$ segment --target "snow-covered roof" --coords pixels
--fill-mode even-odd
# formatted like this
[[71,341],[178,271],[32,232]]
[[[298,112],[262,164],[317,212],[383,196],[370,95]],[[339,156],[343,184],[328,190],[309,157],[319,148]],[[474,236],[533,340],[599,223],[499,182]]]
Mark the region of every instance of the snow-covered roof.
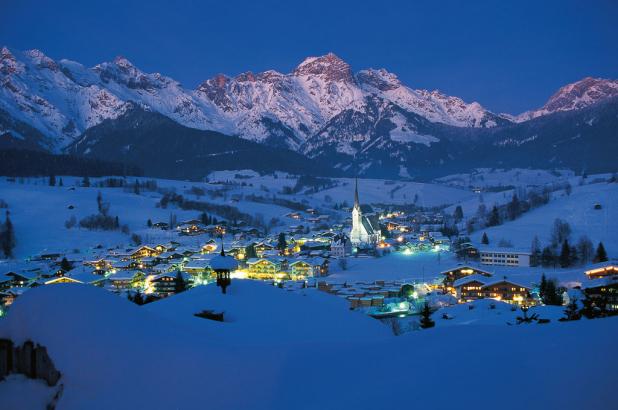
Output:
[[478,274],[473,274],[468,276],[458,279],[454,281],[453,286],[454,287],[456,288],[472,282],[478,282],[484,285],[488,283],[492,280],[486,276]]
[[490,281],[484,284],[483,287],[487,287],[495,285],[501,283],[506,283],[520,287],[528,289],[530,289],[530,285],[524,285],[505,278],[500,278],[502,279],[496,279],[492,281]]
[[221,254],[212,258],[210,262],[210,267],[214,270],[227,270],[231,271],[236,270],[238,266],[238,262],[236,260],[233,256],[221,255]]

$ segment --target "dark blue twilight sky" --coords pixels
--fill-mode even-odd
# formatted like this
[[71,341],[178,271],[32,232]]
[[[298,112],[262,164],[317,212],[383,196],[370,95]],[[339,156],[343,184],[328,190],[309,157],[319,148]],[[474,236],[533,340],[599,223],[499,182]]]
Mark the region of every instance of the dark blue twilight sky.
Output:
[[211,1],[55,0],[0,0],[0,43],[16,49],[38,48],[54,59],[67,58],[91,65],[123,55],[144,71],[157,71],[174,78],[191,88],[217,73],[233,75],[249,70],[256,72],[268,69],[288,72],[307,56],[333,52],[351,64],[354,71],[370,67],[383,67],[397,74],[405,84],[415,88],[437,89],[470,101],[475,100],[493,111],[516,113],[539,106],[560,86],[587,76],[618,78],[618,1],[614,0],[426,1],[272,1]]

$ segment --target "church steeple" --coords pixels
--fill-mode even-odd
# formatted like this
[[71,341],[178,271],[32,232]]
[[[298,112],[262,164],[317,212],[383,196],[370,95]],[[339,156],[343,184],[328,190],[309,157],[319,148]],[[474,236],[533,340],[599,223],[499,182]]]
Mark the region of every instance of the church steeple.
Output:
[[358,195],[358,178],[356,178],[355,181],[355,187],[354,204],[354,208],[359,209],[360,209],[360,205]]

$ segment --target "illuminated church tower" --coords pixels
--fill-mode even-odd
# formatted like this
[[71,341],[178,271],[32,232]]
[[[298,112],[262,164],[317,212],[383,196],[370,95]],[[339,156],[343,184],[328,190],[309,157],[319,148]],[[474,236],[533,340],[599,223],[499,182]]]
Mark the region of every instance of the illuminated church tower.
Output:
[[350,234],[350,239],[352,244],[357,247],[373,247],[379,240],[379,236],[380,230],[376,219],[363,216],[358,195],[358,180],[356,180],[355,184],[354,205],[352,211],[352,228]]

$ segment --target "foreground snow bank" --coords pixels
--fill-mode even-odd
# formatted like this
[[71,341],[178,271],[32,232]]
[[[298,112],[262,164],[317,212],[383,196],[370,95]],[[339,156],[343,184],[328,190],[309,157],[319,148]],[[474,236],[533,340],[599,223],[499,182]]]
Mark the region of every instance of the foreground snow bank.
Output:
[[[137,306],[100,289],[77,285],[58,285],[41,287],[26,293],[15,302],[8,317],[0,321],[0,337],[10,337],[19,342],[28,338],[47,346],[50,355],[63,375],[64,391],[58,409],[106,409],[110,408],[187,409],[360,409],[425,407],[435,409],[467,407],[513,409],[527,408],[604,409],[612,407],[618,357],[613,346],[618,337],[618,318],[539,325],[503,326],[447,326],[385,338],[380,327],[375,328],[376,337],[341,339],[347,329],[360,331],[361,323],[353,324],[354,313],[345,311],[349,318],[332,312],[340,330],[335,332],[325,311],[335,307],[319,297],[294,295],[278,289],[261,289],[257,285],[235,281],[229,302],[209,289],[172,298],[147,308]],[[199,300],[213,307],[220,306],[230,313],[230,323],[219,323],[185,317],[195,309],[204,305]],[[299,299],[308,305],[303,322],[286,315],[286,305],[293,306]],[[269,314],[259,315],[253,309],[257,297],[272,297]],[[274,323],[287,317],[289,327],[308,327],[306,333]],[[367,322],[367,333],[374,332],[373,322]],[[316,310],[316,320],[312,322],[308,311]],[[311,343],[298,343],[306,335]],[[322,334],[314,339],[308,338],[311,333]]]
[[[281,289],[263,282],[248,280],[234,280],[224,296],[215,285],[197,287],[181,294],[144,306],[146,310],[172,320],[210,329],[209,337],[229,344],[240,345],[287,345],[291,343],[309,344],[319,342],[346,342],[350,340],[373,340],[390,337],[391,331],[379,322],[358,312],[349,311],[349,304],[346,300],[318,291],[314,288],[293,292]],[[224,323],[197,318],[193,315],[204,310],[224,313]]]

